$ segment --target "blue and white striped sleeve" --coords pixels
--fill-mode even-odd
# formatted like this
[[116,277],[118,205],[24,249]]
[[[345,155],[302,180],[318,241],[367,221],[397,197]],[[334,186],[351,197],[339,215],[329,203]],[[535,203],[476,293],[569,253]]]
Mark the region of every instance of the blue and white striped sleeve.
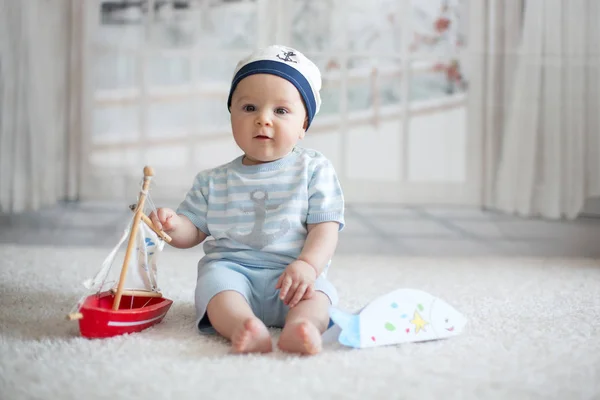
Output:
[[195,179],[192,187],[188,192],[183,202],[179,206],[176,212],[178,214],[186,216],[196,227],[206,234],[210,236],[210,232],[208,228],[207,220],[208,200],[209,187],[207,173],[199,173]]
[[309,181],[308,188],[308,209],[307,224],[315,224],[325,222],[338,222],[340,232],[343,228],[345,223],[344,218],[344,198],[340,183],[332,164],[329,160],[324,160],[317,165]]

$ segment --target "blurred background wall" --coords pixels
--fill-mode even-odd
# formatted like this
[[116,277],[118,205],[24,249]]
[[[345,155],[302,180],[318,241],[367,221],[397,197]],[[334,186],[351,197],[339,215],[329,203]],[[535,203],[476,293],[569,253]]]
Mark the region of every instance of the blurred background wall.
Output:
[[349,203],[456,204],[498,209],[510,213],[551,218],[575,218],[585,207],[595,213],[593,199],[600,195],[599,62],[600,34],[595,21],[600,13],[597,3],[583,0],[478,0],[101,0],[89,1],[63,0],[19,2],[0,0],[1,58],[0,211],[13,212],[34,209],[65,199],[123,201],[137,191],[142,166],[148,163],[156,168],[157,182],[153,197],[177,202],[184,194],[198,171],[221,164],[240,154],[230,134],[226,97],[236,61],[257,47],[277,43],[297,48],[315,61],[323,74],[323,107],[301,145],[325,152],[337,168]]

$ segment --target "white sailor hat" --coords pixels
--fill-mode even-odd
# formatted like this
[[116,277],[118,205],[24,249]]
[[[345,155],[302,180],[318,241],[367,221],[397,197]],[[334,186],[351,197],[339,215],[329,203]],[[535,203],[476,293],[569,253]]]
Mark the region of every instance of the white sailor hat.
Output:
[[317,66],[300,52],[292,48],[278,45],[273,45],[256,51],[240,61],[236,67],[227,102],[228,108],[230,108],[233,93],[238,83],[246,77],[255,74],[271,74],[284,78],[294,85],[298,90],[304,102],[306,108],[309,126],[320,108],[321,100],[319,92],[322,84],[321,75]]

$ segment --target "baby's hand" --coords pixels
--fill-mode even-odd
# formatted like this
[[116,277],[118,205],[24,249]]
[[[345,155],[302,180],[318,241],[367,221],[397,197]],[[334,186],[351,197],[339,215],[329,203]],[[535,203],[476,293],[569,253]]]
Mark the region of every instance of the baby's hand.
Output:
[[314,293],[314,285],[317,275],[315,268],[311,265],[301,260],[297,260],[288,265],[288,266],[281,275],[275,287],[276,289],[280,289],[280,299],[291,308],[298,304],[301,300],[311,298]]
[[161,229],[168,233],[174,231],[178,225],[180,217],[176,213],[174,210],[167,208],[158,208],[156,213],[153,211],[149,216],[153,223],[157,229]]

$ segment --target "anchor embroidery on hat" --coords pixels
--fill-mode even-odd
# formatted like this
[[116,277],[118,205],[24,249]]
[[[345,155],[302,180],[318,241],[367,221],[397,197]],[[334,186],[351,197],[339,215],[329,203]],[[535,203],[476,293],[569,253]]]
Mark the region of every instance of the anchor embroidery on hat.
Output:
[[281,52],[283,55],[283,59],[278,53],[276,57],[284,61],[289,62],[297,63],[298,62],[290,57],[295,56],[296,56],[296,53],[293,51],[286,51],[282,50]]

